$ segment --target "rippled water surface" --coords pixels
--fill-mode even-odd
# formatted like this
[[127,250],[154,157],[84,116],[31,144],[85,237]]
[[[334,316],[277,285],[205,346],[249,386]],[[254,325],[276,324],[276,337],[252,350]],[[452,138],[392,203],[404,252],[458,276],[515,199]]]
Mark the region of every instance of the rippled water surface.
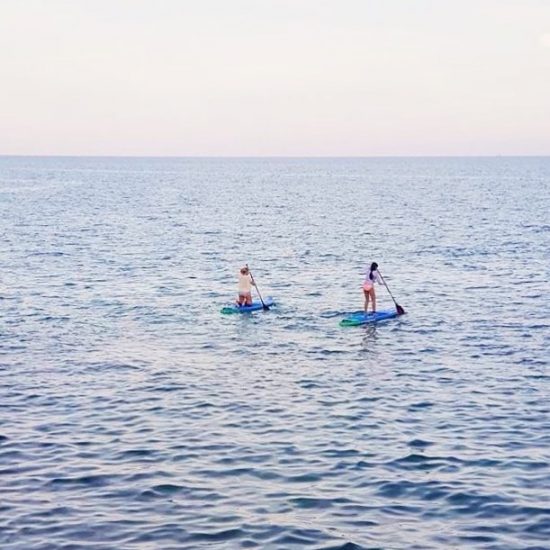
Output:
[[[550,375],[549,370],[550,158],[425,159],[145,159],[5,158],[0,158],[0,202],[2,234],[0,288],[0,548],[5,549],[179,549],[186,548],[348,549],[550,548]],[[407,316],[372,327],[340,328],[337,323],[346,313],[362,308],[361,285],[364,266],[375,259]],[[279,305],[271,311],[223,317],[218,310],[235,296],[237,269],[248,261],[263,294],[273,296]],[[379,309],[394,307],[384,288],[378,288]]]

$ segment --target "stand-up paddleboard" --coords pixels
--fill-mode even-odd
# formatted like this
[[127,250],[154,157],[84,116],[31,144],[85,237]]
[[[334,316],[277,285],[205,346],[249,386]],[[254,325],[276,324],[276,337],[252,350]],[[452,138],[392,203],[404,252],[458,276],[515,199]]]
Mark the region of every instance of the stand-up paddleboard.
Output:
[[[264,305],[259,301],[254,301],[251,305],[245,306],[237,306],[236,304],[222,308],[220,312],[223,314],[244,313],[262,310]],[[268,307],[274,306],[274,301],[272,297],[268,297],[264,300],[264,304]]]
[[362,311],[353,313],[348,317],[340,321],[339,325],[343,327],[352,326],[356,326],[380,322],[397,317],[398,315],[397,311],[392,310],[390,311],[378,311],[375,313],[370,313],[366,314]]

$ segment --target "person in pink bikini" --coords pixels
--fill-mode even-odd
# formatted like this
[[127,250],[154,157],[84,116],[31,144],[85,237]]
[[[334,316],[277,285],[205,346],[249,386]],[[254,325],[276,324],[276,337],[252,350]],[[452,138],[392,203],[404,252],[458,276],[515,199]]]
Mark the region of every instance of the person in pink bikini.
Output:
[[376,297],[375,290],[374,286],[375,282],[379,284],[384,284],[378,271],[378,264],[375,262],[373,262],[370,267],[366,274],[366,277],[362,286],[365,298],[364,308],[365,316],[368,312],[369,297],[372,303],[372,314],[376,313]]

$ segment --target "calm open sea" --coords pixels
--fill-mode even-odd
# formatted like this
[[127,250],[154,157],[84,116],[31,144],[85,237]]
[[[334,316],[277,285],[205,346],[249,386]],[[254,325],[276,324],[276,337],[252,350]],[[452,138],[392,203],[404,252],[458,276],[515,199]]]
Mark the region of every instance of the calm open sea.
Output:
[[[273,549],[550,549],[550,158],[205,159],[4,157],[0,159],[0,542],[1,550],[248,548]],[[338,322],[348,312],[362,308],[361,285],[365,266],[375,259],[406,316],[374,327],[339,328]],[[274,296],[279,307],[250,315],[221,316],[219,309],[235,298],[237,269],[248,261],[263,296]],[[383,287],[378,289],[379,310],[394,307]]]

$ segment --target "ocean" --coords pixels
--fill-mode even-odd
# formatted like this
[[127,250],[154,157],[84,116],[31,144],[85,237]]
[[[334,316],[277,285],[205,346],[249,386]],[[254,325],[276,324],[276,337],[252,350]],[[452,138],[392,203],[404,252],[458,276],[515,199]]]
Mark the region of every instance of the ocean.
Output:
[[[550,549],[550,158],[128,158],[0,157],[0,548],[4,550],[261,548],[266,549]],[[338,323],[347,313],[361,309],[364,270],[374,260],[406,315],[374,326],[341,328]],[[243,315],[220,315],[220,308],[235,300],[238,268],[248,262],[263,297],[272,296],[277,305],[269,311]],[[384,287],[377,287],[378,310],[395,308]]]

